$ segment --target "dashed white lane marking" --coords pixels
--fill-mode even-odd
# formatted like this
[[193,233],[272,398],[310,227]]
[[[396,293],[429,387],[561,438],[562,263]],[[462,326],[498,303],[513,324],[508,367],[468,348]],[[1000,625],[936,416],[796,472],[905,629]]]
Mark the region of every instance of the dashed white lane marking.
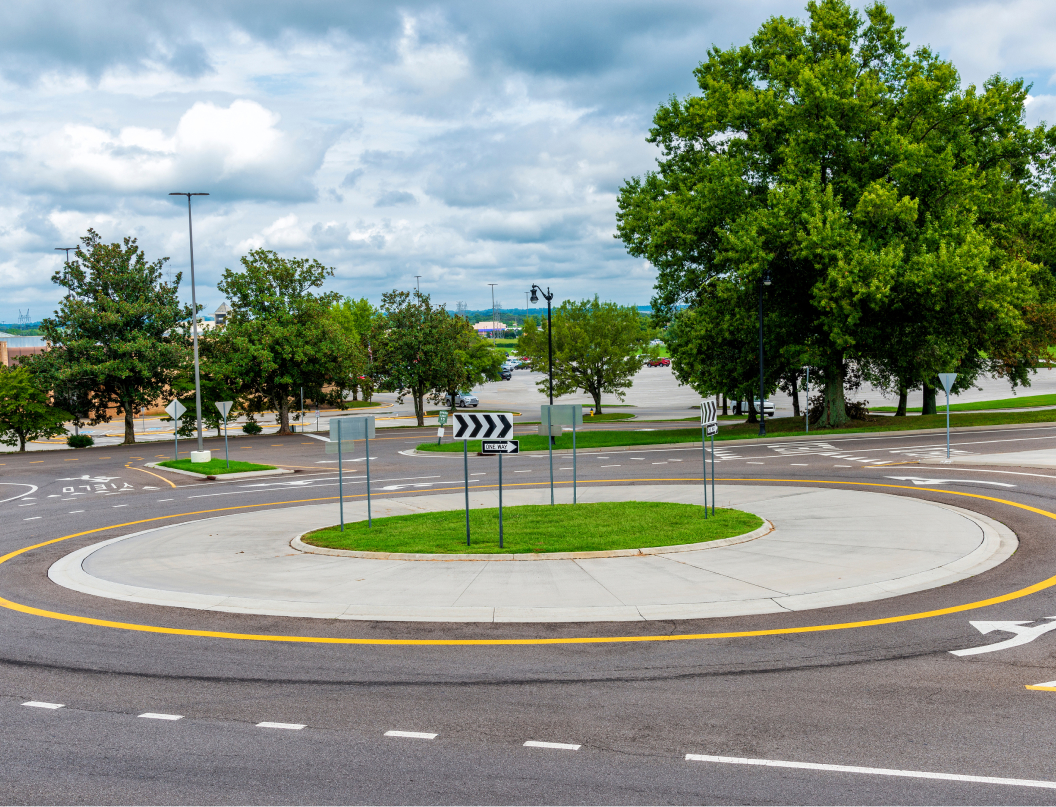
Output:
[[524,743],[525,747],[543,748],[561,750],[578,750],[581,746],[578,744],[572,744],[536,741],[528,741]]
[[305,728],[305,724],[295,724],[272,722],[261,722],[255,725],[258,727],[278,729],[295,730],[300,730]]
[[848,465],[835,465],[832,467],[843,468],[849,468],[854,466]]
[[385,732],[384,736],[391,737],[397,737],[419,739],[426,739],[431,740],[436,738],[438,734],[434,733],[401,731],[391,730]]
[[80,510],[76,511],[71,511],[67,514],[76,514],[86,512],[83,510]]
[[748,464],[759,464],[761,465],[766,463],[761,462],[757,462],[749,461],[745,463]]
[[714,756],[707,755],[686,754],[686,761],[714,762],[718,763],[802,769],[838,772],[955,781],[987,784],[1019,786],[1056,789],[1056,782],[1049,781],[966,775],[895,769],[890,769],[811,763],[805,763],[774,760]]
[[158,503],[165,502],[174,501],[174,499],[170,498],[168,499],[158,500]]
[[516,470],[518,471],[514,471],[514,473],[528,473],[532,471],[530,470]]
[[31,517],[23,519],[24,520],[36,520],[42,518],[42,517],[37,516],[39,517]]
[[486,475],[486,473],[472,473],[474,474],[470,474],[470,476],[479,476]]
[[182,719],[182,715],[155,713],[148,712],[137,715],[141,718],[144,718],[160,720],[175,721]]
[[791,463],[789,464],[793,466],[808,467],[808,463]]
[[64,704],[60,704],[45,702],[33,701],[29,701],[22,704],[22,706],[49,709],[58,709],[63,708]]
[[603,468],[621,467],[621,465],[605,465],[603,466],[599,466]]
[[115,505],[113,506],[114,508],[127,507],[128,505],[123,504],[121,505]]

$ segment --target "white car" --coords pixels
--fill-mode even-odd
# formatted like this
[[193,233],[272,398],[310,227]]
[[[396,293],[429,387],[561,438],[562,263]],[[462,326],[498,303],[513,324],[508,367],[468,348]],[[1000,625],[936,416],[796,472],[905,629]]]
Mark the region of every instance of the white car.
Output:
[[[773,402],[767,399],[764,404],[764,416],[769,418],[774,417],[775,411],[775,406]],[[741,401],[739,404],[741,414],[747,415],[748,411],[748,405],[746,401]],[[754,399],[754,405],[757,412],[759,411],[760,405],[759,399]]]
[[[474,396],[467,392],[456,393],[455,402],[455,407],[477,407],[480,401]],[[445,397],[445,406],[451,407],[451,397],[449,393]]]

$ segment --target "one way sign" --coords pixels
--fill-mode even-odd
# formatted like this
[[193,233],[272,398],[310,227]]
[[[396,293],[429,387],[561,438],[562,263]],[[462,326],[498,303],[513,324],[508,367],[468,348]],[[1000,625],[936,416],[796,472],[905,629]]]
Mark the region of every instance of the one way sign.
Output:
[[454,412],[453,417],[453,438],[457,440],[482,439],[500,439],[508,437],[512,434],[512,413],[496,413],[490,414],[462,413]]

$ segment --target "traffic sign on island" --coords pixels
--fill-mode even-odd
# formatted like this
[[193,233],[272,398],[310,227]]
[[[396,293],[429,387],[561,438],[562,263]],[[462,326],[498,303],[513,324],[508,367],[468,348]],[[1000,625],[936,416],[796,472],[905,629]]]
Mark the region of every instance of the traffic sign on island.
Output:
[[461,413],[455,412],[453,416],[453,439],[458,440],[483,439],[500,439],[509,437],[512,433],[513,419],[512,413]]
[[715,401],[707,400],[701,402],[701,421],[703,426],[717,425],[717,405]]
[[712,437],[718,433],[718,427],[717,423],[710,423],[706,425],[706,434],[708,437]]
[[482,440],[482,446],[481,453],[485,455],[492,455],[515,454],[519,453],[519,440]]
[[178,420],[186,410],[185,406],[181,404],[178,400],[174,399],[169,404],[165,406],[165,410],[174,420]]

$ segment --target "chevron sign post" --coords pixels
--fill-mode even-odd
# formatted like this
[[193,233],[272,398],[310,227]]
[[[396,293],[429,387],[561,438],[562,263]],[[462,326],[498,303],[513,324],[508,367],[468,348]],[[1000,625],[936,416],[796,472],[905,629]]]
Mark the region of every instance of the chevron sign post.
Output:
[[711,437],[712,483],[712,515],[714,515],[715,499],[714,437],[718,430],[718,422],[717,417],[718,407],[715,401],[706,400],[701,402],[702,446],[702,457],[704,478],[705,520],[708,516],[708,497],[707,488],[708,484],[706,443],[707,437]]
[[464,413],[454,412],[453,417],[453,439],[464,441],[464,464],[466,519],[466,545],[471,546],[469,504],[468,441],[472,439],[489,439],[494,440],[510,438],[513,431],[513,413]]

